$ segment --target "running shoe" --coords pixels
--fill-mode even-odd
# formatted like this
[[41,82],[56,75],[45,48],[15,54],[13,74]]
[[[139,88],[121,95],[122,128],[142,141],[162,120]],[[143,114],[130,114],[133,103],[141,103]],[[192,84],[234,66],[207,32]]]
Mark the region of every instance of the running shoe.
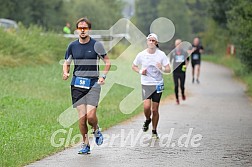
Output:
[[199,85],[200,82],[199,79],[196,79],[196,81]]
[[103,136],[100,130],[99,131],[99,126],[94,133],[93,132],[95,139],[95,141],[98,146],[102,144],[103,142]]
[[151,124],[151,119],[147,120],[144,122],[142,129],[144,133],[145,132],[148,131],[149,127],[150,122]]
[[79,150],[78,154],[90,154],[90,146],[87,144],[83,143],[81,147],[81,150]]
[[180,104],[179,99],[176,99],[176,104],[179,105]]
[[159,139],[159,137],[156,130],[152,130],[152,138],[155,139]]
[[184,95],[182,95],[182,100],[186,100],[186,96]]

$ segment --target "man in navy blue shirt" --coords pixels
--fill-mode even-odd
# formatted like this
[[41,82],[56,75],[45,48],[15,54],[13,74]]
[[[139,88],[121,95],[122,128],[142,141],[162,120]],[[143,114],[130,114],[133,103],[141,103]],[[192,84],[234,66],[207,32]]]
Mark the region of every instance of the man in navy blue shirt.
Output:
[[[82,18],[77,21],[76,26],[77,30],[76,30],[79,34],[79,39],[74,41],[70,43],[66,51],[65,57],[65,61],[63,65],[63,80],[67,80],[69,77],[70,67],[71,61],[74,61],[74,66],[73,75],[71,83],[71,92],[73,107],[77,108],[79,116],[79,125],[80,131],[83,137],[82,149],[77,153],[82,154],[90,154],[90,147],[88,138],[87,134],[88,130],[87,122],[93,127],[95,139],[97,145],[101,145],[103,142],[103,137],[99,129],[98,124],[98,120],[96,115],[96,111],[100,97],[101,85],[105,84],[106,75],[110,68],[110,61],[102,44],[89,36],[89,31],[91,28],[91,22],[86,18]],[[104,60],[105,66],[104,70],[100,75],[99,68],[99,59]]]

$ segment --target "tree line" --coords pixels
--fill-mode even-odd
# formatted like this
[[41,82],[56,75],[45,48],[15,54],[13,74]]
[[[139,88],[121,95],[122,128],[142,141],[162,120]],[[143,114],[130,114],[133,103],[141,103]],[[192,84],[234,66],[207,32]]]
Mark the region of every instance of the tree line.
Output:
[[252,1],[250,0],[242,0],[238,1],[234,0],[223,0],[221,1],[217,0],[212,0],[211,11],[212,17],[222,31],[226,32],[224,33],[229,37],[227,42],[231,42],[235,44],[236,48],[236,54],[243,64],[245,64],[248,72],[252,72]]
[[[174,1],[170,0],[136,0],[136,10],[135,21],[137,25],[145,34],[149,34],[149,27],[152,21],[159,17],[166,17],[173,21],[176,28],[176,32],[173,40],[177,38],[182,38],[182,40],[192,41],[192,38],[196,36],[200,37],[205,49],[206,53],[215,54],[220,54],[225,55],[227,44],[235,44],[237,56],[246,67],[246,71],[252,71],[252,0],[239,0],[241,1],[233,0],[178,0]],[[169,41],[169,44],[164,45],[170,45],[174,43]]]
[[119,0],[105,0],[107,1],[99,0],[52,0],[22,0],[24,1],[16,0],[0,0],[0,18],[6,18],[11,19],[21,23],[27,27],[33,24],[38,25],[48,30],[61,30],[65,23],[70,22],[72,26],[71,28],[75,30],[75,22],[78,18],[83,17],[87,17],[95,23],[94,26],[95,30],[97,28],[101,29],[108,28],[112,25],[119,19],[122,17],[122,12],[123,2]]
[[187,41],[191,42],[193,38],[197,36],[197,37],[204,38],[204,32],[206,31],[208,16],[209,1],[205,0],[175,0],[177,1],[169,0],[136,0],[136,4],[137,8],[136,7],[135,21],[137,26],[146,35],[150,32],[149,28],[151,24],[156,18],[160,17],[164,17],[170,19],[173,23],[175,27],[175,32],[174,36],[172,40],[166,43],[160,44],[161,48],[162,48],[168,52],[174,48],[174,43],[175,39],[179,38],[183,40],[183,41]]
[[176,30],[175,38],[180,38],[189,39],[196,35],[200,34],[200,33],[205,31],[206,10],[208,6],[208,1],[204,0],[178,0],[174,1],[170,0],[148,0],[150,1],[142,0],[136,0],[136,21],[138,26],[145,34],[149,33],[149,26],[153,20],[159,17],[165,17],[169,19],[175,24]]
[[[206,45],[205,49],[207,53],[225,53],[227,43],[234,43],[236,47],[236,54],[245,65],[249,71],[252,71],[252,23],[252,0],[246,0],[196,0],[135,0],[135,13],[131,20],[144,34],[148,34],[151,23],[158,17],[165,17],[173,21],[176,28],[176,32],[173,39],[180,38],[183,40],[190,41],[196,36],[200,37],[203,44]],[[75,30],[75,21],[81,17],[88,17],[93,23],[93,29],[108,29],[118,20],[123,17],[122,12],[125,1],[119,0],[52,0],[7,0],[0,0],[0,17],[12,19],[22,23],[24,26],[28,27],[33,24],[41,26],[46,30],[52,30],[60,32],[67,21],[72,25],[71,29]],[[172,48],[173,40],[168,43],[162,45]]]

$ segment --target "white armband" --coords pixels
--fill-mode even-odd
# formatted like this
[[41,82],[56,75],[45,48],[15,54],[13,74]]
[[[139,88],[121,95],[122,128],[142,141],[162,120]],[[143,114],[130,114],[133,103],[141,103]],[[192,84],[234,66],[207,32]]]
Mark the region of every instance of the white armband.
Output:
[[165,68],[166,67],[162,66],[162,71],[165,72]]
[[143,75],[142,74],[143,70],[141,68],[139,71],[139,74]]

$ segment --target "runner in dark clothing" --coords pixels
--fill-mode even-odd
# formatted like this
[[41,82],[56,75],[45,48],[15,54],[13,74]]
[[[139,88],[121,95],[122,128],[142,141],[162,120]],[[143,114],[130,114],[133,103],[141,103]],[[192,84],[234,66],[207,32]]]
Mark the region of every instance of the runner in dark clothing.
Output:
[[[175,85],[174,91],[175,89],[176,103],[179,104],[180,104],[179,99],[179,94],[178,96],[179,90],[179,84],[180,86],[182,96],[182,100],[184,100],[186,99],[185,92],[185,86],[186,70],[187,64],[188,66],[189,59],[187,51],[183,50],[180,46],[181,40],[179,39],[178,38],[175,42],[175,47],[176,47],[170,54],[170,61],[173,65],[173,73],[174,87]],[[180,81],[180,85],[179,83]]]
[[197,38],[194,38],[194,39],[192,47],[193,47],[191,51],[192,52],[191,55],[192,72],[192,83],[194,83],[195,79],[195,73],[196,75],[196,81],[199,85],[200,81],[199,83],[200,68],[201,60],[201,55],[203,52],[203,46],[201,45],[200,44],[199,38],[195,37]]

